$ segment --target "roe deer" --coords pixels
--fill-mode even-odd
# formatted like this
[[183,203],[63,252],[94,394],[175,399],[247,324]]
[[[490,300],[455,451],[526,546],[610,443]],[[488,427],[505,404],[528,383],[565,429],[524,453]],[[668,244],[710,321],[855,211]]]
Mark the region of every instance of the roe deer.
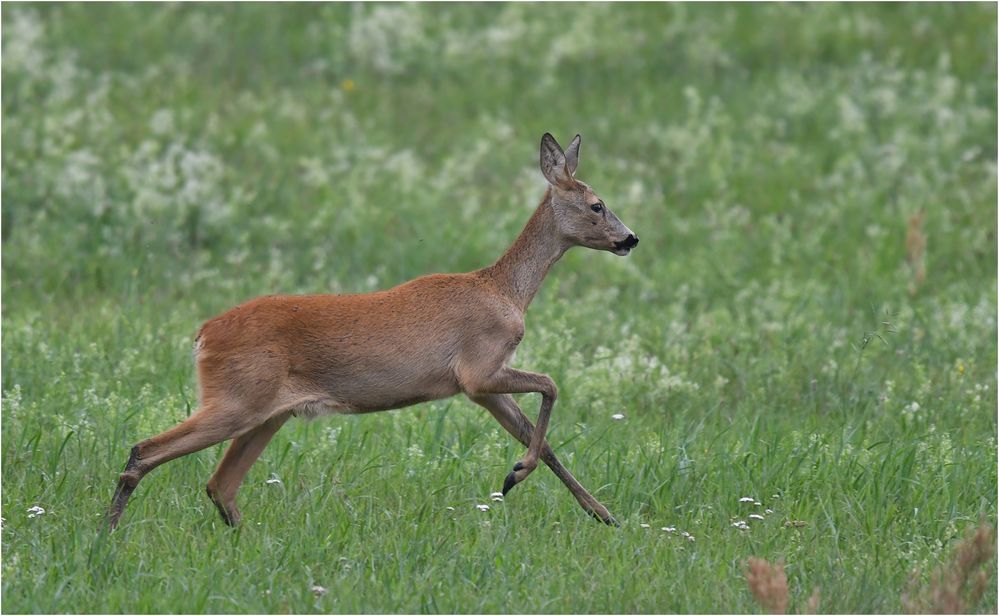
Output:
[[[573,245],[627,255],[639,240],[585,183],[574,179],[581,136],[576,135],[565,152],[548,132],[541,139],[540,167],[549,184],[543,199],[516,241],[493,265],[470,273],[426,275],[388,290],[356,295],[266,296],[248,302],[206,322],[195,339],[195,355],[200,387],[200,406],[194,414],[175,427],[134,446],[117,486],[108,514],[109,528],[114,530],[133,490],[146,474],[164,462],[234,438],[206,488],[226,524],[237,525],[241,515],[235,503],[238,489],[249,469],[270,440],[291,415],[313,417],[328,413],[362,413],[394,409],[462,393],[489,411],[528,450],[503,482],[504,495],[544,461],[567,487],[586,511],[608,524],[617,524],[610,512],[585,489],[559,461],[544,438],[558,390],[551,377],[507,366],[524,334],[524,314],[551,266]],[[540,392],[542,399],[536,426],[532,425],[510,394]]]

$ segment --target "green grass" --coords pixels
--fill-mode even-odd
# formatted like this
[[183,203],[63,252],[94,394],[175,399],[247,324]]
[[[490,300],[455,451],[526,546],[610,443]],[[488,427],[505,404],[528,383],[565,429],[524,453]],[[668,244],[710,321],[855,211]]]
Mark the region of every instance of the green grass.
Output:
[[[896,612],[913,571],[925,580],[969,525],[996,521],[996,103],[996,10],[994,5],[164,5],[17,5],[3,7],[2,600],[7,612],[756,612],[742,573],[748,556],[785,560],[795,611],[818,586],[825,612]],[[167,464],[142,481],[115,535],[97,532],[130,446],[177,423],[197,404],[189,345],[201,322],[241,301],[266,293],[355,292],[388,287],[427,272],[469,270],[488,264],[513,240],[543,192],[536,151],[546,129],[563,141],[583,133],[579,173],[643,240],[629,259],[576,249],[556,266],[531,308],[517,366],[551,374],[560,387],[549,438],[568,467],[623,523],[618,531],[593,523],[545,467],[497,504],[488,500],[522,450],[484,411],[459,397],[390,413],[289,422],[251,471],[239,497],[245,520],[237,530],[225,528],[203,491],[223,445]],[[907,221],[925,211],[926,280],[916,285],[906,250]],[[979,612],[997,610],[993,568]],[[537,397],[521,397],[527,414],[537,414]]]

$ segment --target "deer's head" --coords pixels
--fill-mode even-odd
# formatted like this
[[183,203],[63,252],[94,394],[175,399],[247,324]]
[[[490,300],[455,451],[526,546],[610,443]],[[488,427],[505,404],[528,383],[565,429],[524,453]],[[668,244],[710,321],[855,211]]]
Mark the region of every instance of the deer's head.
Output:
[[574,178],[574,173],[577,168],[581,138],[578,134],[564,151],[550,133],[545,133],[541,140],[540,165],[542,172],[551,186],[551,203],[559,232],[565,240],[571,244],[599,250],[605,250],[621,256],[627,255],[639,242],[638,238],[607,206],[589,185]]

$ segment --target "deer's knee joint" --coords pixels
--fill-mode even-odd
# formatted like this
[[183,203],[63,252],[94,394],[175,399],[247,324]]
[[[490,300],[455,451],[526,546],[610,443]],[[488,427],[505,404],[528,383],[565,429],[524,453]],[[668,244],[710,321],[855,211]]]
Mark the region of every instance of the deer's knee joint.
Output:
[[553,403],[557,399],[558,393],[558,388],[554,381],[549,376],[544,376],[541,392],[544,397],[548,399]]
[[517,462],[512,470],[517,471],[525,470],[529,472],[528,473],[536,469],[538,465],[538,462],[536,458],[531,457],[530,453],[522,460]]

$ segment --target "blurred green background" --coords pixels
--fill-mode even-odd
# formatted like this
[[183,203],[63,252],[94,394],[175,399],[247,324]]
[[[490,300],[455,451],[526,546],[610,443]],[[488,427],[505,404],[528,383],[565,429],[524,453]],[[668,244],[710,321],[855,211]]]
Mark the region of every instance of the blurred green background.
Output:
[[[23,4],[2,7],[3,595],[5,611],[310,611],[641,612],[757,610],[743,580],[742,563],[750,555],[786,560],[794,610],[821,586],[824,612],[898,611],[909,583],[924,584],[968,526],[996,519],[996,9],[994,4]],[[221,447],[167,465],[143,481],[115,537],[95,532],[130,445],[174,425],[197,405],[189,347],[200,322],[246,299],[269,293],[360,292],[389,287],[425,273],[470,270],[489,264],[512,242],[542,195],[537,143],[546,130],[564,143],[583,134],[579,174],[643,240],[627,260],[575,249],[556,266],[532,305],[517,366],[552,374],[561,390],[550,439],[571,469],[625,524],[620,533],[594,526],[545,468],[485,515],[477,510],[521,451],[486,414],[461,398],[397,413],[289,423],[253,469],[241,496],[245,528],[226,532],[202,492]],[[748,494],[763,503],[748,532],[732,526],[750,513],[737,499]],[[995,590],[967,609],[996,611]],[[538,401],[520,400],[532,418]]]

